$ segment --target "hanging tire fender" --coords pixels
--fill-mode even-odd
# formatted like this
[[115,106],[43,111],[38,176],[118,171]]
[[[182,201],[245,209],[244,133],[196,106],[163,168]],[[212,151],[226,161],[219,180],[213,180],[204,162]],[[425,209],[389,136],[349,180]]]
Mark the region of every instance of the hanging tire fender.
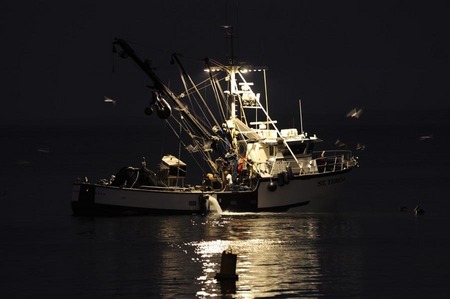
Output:
[[270,182],[267,187],[268,187],[268,190],[272,192],[276,191],[277,189],[277,185],[272,181],[270,181]]

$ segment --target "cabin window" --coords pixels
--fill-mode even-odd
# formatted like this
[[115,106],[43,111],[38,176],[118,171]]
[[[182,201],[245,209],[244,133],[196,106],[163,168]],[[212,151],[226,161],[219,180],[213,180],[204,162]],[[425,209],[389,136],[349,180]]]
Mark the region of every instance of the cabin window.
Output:
[[[303,143],[297,142],[295,143],[290,143],[289,145],[292,151],[295,155],[300,154],[309,154],[313,151],[314,145],[314,143],[310,142],[305,142]],[[283,155],[290,155],[290,152],[287,148],[283,150]]]
[[[291,143],[289,145],[292,151],[295,155],[300,154],[305,154],[307,146],[305,143]],[[283,155],[290,155],[290,153],[289,149],[286,148],[283,152]]]

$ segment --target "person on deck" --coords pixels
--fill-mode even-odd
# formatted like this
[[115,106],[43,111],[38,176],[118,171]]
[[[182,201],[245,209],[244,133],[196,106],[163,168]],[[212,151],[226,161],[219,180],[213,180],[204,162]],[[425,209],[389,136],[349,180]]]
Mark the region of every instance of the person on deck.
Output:
[[227,171],[225,171],[226,178],[225,176],[225,178],[226,186],[228,190],[232,190],[233,185],[233,181],[231,173],[230,173]]

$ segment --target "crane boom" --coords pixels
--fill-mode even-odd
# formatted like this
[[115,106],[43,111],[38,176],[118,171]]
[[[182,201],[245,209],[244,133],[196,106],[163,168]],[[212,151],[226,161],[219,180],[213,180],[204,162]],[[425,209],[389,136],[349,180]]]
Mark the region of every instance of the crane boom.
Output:
[[119,45],[122,49],[125,55],[132,58],[135,63],[149,76],[152,81],[154,86],[152,88],[164,95],[168,97],[171,101],[187,119],[194,127],[201,136],[207,139],[212,139],[212,135],[209,129],[205,128],[197,119],[179,99],[159,78],[153,71],[150,66],[149,60],[142,60],[125,40],[116,38],[113,43],[114,49],[115,51],[115,45]]

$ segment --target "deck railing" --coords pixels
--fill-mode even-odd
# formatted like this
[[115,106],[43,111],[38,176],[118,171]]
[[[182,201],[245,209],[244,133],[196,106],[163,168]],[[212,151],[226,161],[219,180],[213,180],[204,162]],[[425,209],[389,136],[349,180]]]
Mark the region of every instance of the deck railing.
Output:
[[351,167],[357,165],[357,161],[353,158],[351,150],[330,150],[326,151],[321,151],[313,152],[311,156],[297,157],[298,164],[294,159],[282,160],[278,160],[271,164],[270,171],[271,175],[275,176],[282,172],[286,171],[289,167],[293,174],[306,175],[340,171]]
[[319,151],[313,152],[312,157],[313,161],[316,166],[316,170],[318,173],[340,171],[356,165],[356,160],[354,159],[350,150],[329,150],[327,151]]

